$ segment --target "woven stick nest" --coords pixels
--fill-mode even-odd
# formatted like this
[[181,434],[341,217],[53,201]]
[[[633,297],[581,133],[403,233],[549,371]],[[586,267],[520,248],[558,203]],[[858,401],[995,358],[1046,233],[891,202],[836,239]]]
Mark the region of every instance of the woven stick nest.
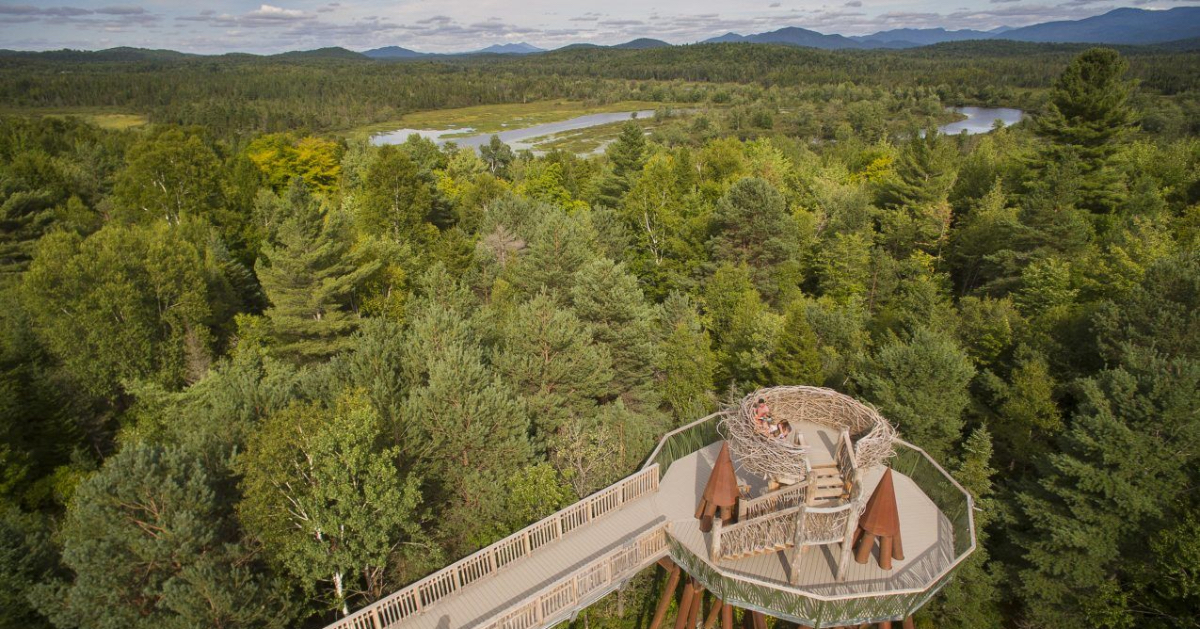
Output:
[[[826,388],[806,386],[781,386],[758,390],[725,408],[719,427],[742,467],[750,472],[769,478],[805,479],[807,475],[807,448],[798,445],[795,440],[800,431],[796,428],[803,420],[839,431],[848,430],[854,445],[857,468],[866,470],[880,464],[895,453],[891,444],[896,434],[894,428],[873,408],[850,397]],[[775,420],[787,420],[794,428],[788,439],[767,438],[755,431],[754,408],[759,398],[765,399]]]

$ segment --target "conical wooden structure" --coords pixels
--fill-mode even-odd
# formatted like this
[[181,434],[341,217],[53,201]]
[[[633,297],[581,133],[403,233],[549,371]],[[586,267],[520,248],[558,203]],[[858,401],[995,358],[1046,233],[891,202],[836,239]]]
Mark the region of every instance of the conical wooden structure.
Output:
[[882,569],[891,570],[893,559],[904,560],[902,546],[899,516],[892,471],[889,467],[884,473],[868,502],[858,522],[855,540],[857,546],[856,561],[861,564],[866,563],[877,537],[880,542],[879,565]]
[[736,518],[739,490],[727,441],[722,446],[696,511],[696,517],[701,521],[700,526],[701,532],[710,532],[714,516],[720,507],[723,523],[732,523]]

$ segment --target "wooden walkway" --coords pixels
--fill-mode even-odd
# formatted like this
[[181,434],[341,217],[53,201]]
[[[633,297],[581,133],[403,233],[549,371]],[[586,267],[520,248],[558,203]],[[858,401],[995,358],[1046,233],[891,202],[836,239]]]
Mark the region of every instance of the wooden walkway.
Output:
[[[693,513],[721,445],[714,443],[674,462],[660,482],[656,464],[586,499],[333,624],[325,629],[534,629],[560,623],[615,588],[638,571],[667,555],[668,533],[700,558],[708,558],[707,535],[700,533]],[[890,571],[882,571],[874,561],[851,565],[846,581],[836,581],[836,545],[808,549],[801,564],[799,585],[788,585],[789,562],[782,552],[722,562],[719,567],[725,574],[782,589],[794,588],[819,596],[866,595],[923,586],[954,560],[953,537],[948,520],[910,479],[896,472],[895,478],[906,557]],[[815,451],[824,450],[828,435],[814,433],[806,436]],[[864,478],[864,489],[871,491],[877,483],[883,469],[875,469]],[[739,473],[739,481],[756,487],[763,481]]]

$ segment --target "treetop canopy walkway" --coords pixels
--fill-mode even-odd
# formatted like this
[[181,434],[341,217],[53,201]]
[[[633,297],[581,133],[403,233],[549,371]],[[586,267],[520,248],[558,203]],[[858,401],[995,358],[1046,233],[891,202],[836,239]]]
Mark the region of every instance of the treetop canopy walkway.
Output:
[[[434,573],[334,623],[325,629],[533,629],[562,623],[654,563],[674,564],[724,603],[818,628],[907,619],[943,586],[976,546],[970,495],[922,450],[898,439],[873,419],[848,426],[839,414],[805,414],[802,409],[860,403],[825,389],[792,387],[753,393],[815,397],[807,403],[793,398],[787,406],[794,450],[801,450],[800,478],[792,467],[786,485],[741,463],[736,439],[722,439],[732,421],[749,420],[746,404],[711,415],[666,434],[639,472]],[[724,444],[729,443],[741,498],[736,508],[724,508],[705,532],[696,511]],[[903,551],[888,538],[873,546],[873,536],[854,531],[868,499],[881,484],[895,495],[879,502],[892,507],[903,535]],[[856,541],[860,561],[849,560]],[[863,458],[874,461],[870,467],[858,465]],[[880,483],[890,468],[890,483]]]

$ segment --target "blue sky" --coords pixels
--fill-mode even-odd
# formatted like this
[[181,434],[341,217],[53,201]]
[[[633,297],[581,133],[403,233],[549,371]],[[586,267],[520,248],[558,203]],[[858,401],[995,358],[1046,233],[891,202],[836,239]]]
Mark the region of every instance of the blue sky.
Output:
[[1124,5],[1158,9],[1199,4],[1200,0],[1127,0],[1121,3],[1098,0],[761,0],[459,0],[223,0],[200,2],[157,0],[64,0],[53,2],[0,0],[0,48],[39,50],[63,48],[94,49],[122,46],[164,48],[201,53],[236,51],[267,53],[335,45],[358,50],[393,44],[429,53],[471,50],[498,43],[528,42],[548,49],[576,42],[613,44],[639,37],[654,37],[673,43],[693,42],[730,31],[750,34],[795,25],[823,32],[855,35],[903,27],[990,28],[1087,17]]

